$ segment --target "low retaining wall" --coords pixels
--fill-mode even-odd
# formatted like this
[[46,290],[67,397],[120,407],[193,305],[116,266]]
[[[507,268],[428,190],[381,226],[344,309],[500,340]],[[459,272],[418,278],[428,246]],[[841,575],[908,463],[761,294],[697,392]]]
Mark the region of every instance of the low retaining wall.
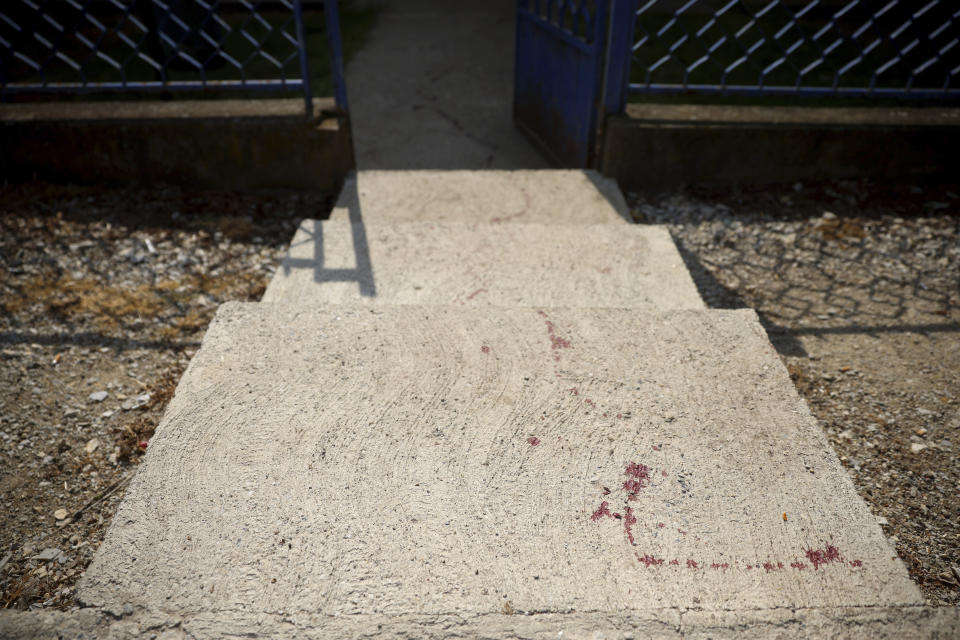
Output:
[[320,116],[306,118],[302,99],[287,100],[256,100],[0,104],[0,171],[6,181],[17,182],[36,178],[59,182],[111,184],[146,186],[174,185],[186,188],[207,188],[241,190],[264,189],[335,189],[355,164],[349,127],[335,117],[322,117],[333,110],[333,100],[315,99],[314,109]]
[[625,115],[609,119],[601,163],[602,173],[618,180],[622,188],[635,190],[668,188],[686,184],[720,185],[738,183],[758,184],[800,180],[867,178],[871,179],[955,176],[960,154],[960,109],[940,108],[834,108],[662,105],[629,105]]

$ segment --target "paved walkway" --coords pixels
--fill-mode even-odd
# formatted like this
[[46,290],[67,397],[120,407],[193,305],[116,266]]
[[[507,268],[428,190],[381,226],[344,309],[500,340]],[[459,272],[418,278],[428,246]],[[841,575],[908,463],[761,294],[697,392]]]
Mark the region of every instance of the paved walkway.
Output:
[[387,0],[366,47],[355,56],[346,72],[358,167],[362,169],[516,169],[548,168],[548,163],[512,125],[515,1],[501,0],[452,4],[443,0]]

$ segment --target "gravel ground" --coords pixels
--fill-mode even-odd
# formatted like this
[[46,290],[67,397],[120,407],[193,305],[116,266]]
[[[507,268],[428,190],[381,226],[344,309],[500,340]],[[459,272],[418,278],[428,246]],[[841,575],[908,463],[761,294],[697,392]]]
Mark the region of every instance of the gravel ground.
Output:
[[329,195],[250,195],[169,191],[130,191],[31,184],[0,189],[0,501],[0,608],[72,607],[75,583],[90,561],[181,374],[197,347],[219,303],[229,300],[258,300],[301,218],[324,216],[332,203]]
[[723,308],[751,307],[757,310],[796,385],[820,423],[863,498],[868,503],[931,605],[960,605],[960,289],[960,185],[913,186],[855,182],[720,190],[699,189],[650,196],[630,195],[634,215],[640,222],[667,223],[708,305]]
[[[217,305],[225,300],[258,300],[300,218],[325,216],[332,202],[328,194],[258,195],[113,190],[32,184],[0,189],[0,306],[0,509],[0,608],[72,607],[75,582],[90,561],[171,394]],[[860,182],[713,191],[702,190],[630,197],[638,221],[668,223],[707,302],[721,308],[751,306],[758,310],[795,382],[931,604],[960,604],[960,462],[960,236],[960,184],[923,188]]]

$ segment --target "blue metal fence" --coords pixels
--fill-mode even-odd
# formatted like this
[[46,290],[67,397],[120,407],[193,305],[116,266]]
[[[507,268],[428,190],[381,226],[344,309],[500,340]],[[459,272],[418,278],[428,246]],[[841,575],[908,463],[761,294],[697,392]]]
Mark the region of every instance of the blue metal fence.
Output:
[[[219,91],[242,90],[302,92],[308,113],[312,112],[312,97],[301,0],[250,1],[246,0],[8,0],[0,5],[0,94],[45,93],[77,94],[110,91]],[[327,37],[330,44],[335,96],[340,109],[347,110],[336,0],[324,1]]]
[[[612,64],[617,81],[625,81],[627,93],[652,94],[694,92],[709,94],[863,96],[906,98],[954,98],[960,96],[960,3],[955,0],[618,0],[620,21],[612,23],[610,57],[629,60],[628,71]],[[623,100],[624,94],[608,83],[607,101]]]

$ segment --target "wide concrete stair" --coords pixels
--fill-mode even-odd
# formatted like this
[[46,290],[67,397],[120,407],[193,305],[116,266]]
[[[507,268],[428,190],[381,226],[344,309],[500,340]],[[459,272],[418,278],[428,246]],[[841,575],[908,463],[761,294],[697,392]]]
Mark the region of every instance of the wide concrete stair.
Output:
[[305,221],[261,303],[223,305],[186,373],[78,594],[87,609],[71,616],[5,618],[10,637],[41,628],[130,637],[591,637],[955,637],[960,631],[957,609],[929,609],[795,389],[753,311],[706,310],[664,229],[629,225],[620,193],[602,179],[583,172],[372,172],[348,182],[330,221]]

